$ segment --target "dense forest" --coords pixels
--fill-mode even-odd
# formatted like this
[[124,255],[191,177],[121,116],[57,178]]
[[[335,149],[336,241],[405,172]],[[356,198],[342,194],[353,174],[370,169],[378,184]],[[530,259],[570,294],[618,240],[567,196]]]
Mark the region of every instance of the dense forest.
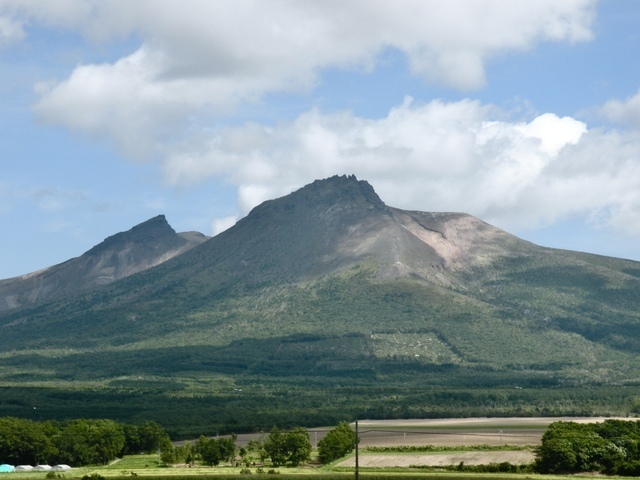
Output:
[[334,425],[343,420],[413,418],[538,416],[628,416],[640,413],[640,386],[594,386],[578,388],[562,385],[533,387],[496,375],[494,384],[468,388],[441,385],[447,380],[447,372],[413,373],[413,381],[421,386],[409,386],[406,376],[413,372],[409,368],[406,372],[396,371],[394,381],[376,386],[375,376],[363,375],[359,377],[339,376],[310,379],[249,376],[233,383],[227,383],[223,377],[216,377],[217,383],[207,382],[200,386],[167,379],[154,382],[122,382],[108,387],[66,389],[27,387],[0,388],[0,416],[10,416],[39,421],[53,420],[62,422],[78,418],[108,419],[138,425],[152,419],[165,430],[173,440],[196,438],[202,434],[210,436],[218,434],[251,432],[268,430],[275,426],[286,429],[302,426]]
[[148,420],[140,425],[123,424],[107,419],[92,420],[78,419],[61,422],[52,421],[40,422],[12,417],[0,418],[0,452],[3,462],[19,465],[35,465],[45,463],[69,464],[75,466],[94,464],[105,464],[118,456],[148,452],[153,452],[169,444],[169,438],[165,431],[154,422]]
[[[140,425],[123,424],[109,420],[96,420],[76,419],[64,422],[40,422],[12,417],[0,418],[0,461],[16,465],[34,465],[52,463],[80,466],[105,464],[119,457],[144,453],[160,453],[160,459],[164,465],[181,464],[191,465],[199,463],[209,466],[216,466],[222,462],[249,466],[252,462],[251,458],[259,458],[262,464],[268,459],[272,467],[287,466],[296,466],[310,461],[312,450],[309,431],[301,426],[284,432],[274,426],[270,432],[248,442],[247,447],[237,447],[235,434],[225,437],[208,437],[201,435],[195,443],[183,442],[179,445],[172,444],[166,432],[154,422],[148,420]],[[355,433],[346,422],[341,422],[318,443],[319,462],[329,463],[351,452],[355,446],[356,438]]]

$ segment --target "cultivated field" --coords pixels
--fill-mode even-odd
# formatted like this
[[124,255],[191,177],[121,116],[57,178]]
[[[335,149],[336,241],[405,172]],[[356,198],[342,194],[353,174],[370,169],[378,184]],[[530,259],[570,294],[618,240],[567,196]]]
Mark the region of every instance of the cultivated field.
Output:
[[[446,466],[457,465],[462,462],[466,465],[483,465],[507,462],[514,465],[522,465],[531,463],[535,457],[531,450],[521,450],[519,451],[484,451],[411,454],[375,454],[365,453],[360,456],[359,461],[360,467],[386,468],[391,467],[436,466]],[[338,463],[339,467],[355,467],[355,456]]]
[[[592,423],[605,421],[606,417],[507,417],[503,418],[474,418],[428,419],[380,420],[362,420],[358,422],[361,448],[372,446],[386,447],[399,446],[418,446],[427,445],[442,446],[501,445],[534,446],[540,443],[541,437],[549,424],[558,421],[571,421],[579,423]],[[332,427],[309,428],[311,442],[314,448]],[[236,444],[245,447],[250,439],[256,439],[265,434],[238,434]]]
[[[363,420],[358,422],[361,453],[359,457],[360,467],[392,467],[456,465],[463,461],[466,465],[478,465],[507,462],[514,464],[525,464],[533,462],[534,454],[532,449],[521,449],[526,446],[533,447],[540,444],[541,438],[549,424],[558,421],[571,421],[581,423],[603,422],[606,418],[598,417],[535,417],[531,418],[484,418],[450,419],[388,420]],[[488,445],[495,447],[512,445],[521,448],[512,450],[504,450],[403,453],[376,453],[366,451],[367,446],[383,447],[420,446],[425,445],[448,447],[467,447],[477,445]],[[351,457],[341,462],[338,466],[355,467],[355,458]]]
[[447,446],[464,446],[484,444],[493,446],[508,445],[537,445],[548,425],[555,421],[594,422],[603,421],[605,418],[587,417],[576,418],[570,417],[535,417],[529,418],[509,417],[505,418],[430,419],[400,420],[363,420],[358,422],[361,447],[374,446],[397,446],[402,445],[415,446],[424,445]]
[[[570,421],[580,423],[592,423],[605,421],[606,417],[507,417],[501,418],[412,419],[406,420],[360,420],[357,425],[360,439],[359,466],[375,468],[421,466],[441,466],[458,465],[461,461],[466,465],[482,465],[507,462],[514,465],[531,463],[534,458],[533,448],[541,443],[541,438],[550,423],[561,421]],[[424,446],[447,447],[445,451],[428,452],[424,451],[406,453],[386,452],[382,453],[367,451],[367,447],[403,447],[401,446],[417,447]],[[311,442],[314,448],[332,427],[309,428]],[[240,434],[237,439],[237,446],[246,446],[249,440],[258,438],[262,435],[265,439],[267,434]],[[355,467],[355,458],[353,455],[335,465],[339,467]],[[488,444],[489,448],[469,451],[469,447]]]

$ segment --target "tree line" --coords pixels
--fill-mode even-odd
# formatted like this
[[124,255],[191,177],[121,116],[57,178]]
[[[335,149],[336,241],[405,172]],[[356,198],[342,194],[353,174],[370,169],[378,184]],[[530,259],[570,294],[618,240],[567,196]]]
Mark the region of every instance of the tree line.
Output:
[[[141,382],[140,386],[128,380],[119,380],[110,387],[86,389],[3,387],[0,404],[0,417],[16,417],[42,421],[53,419],[61,421],[80,418],[108,418],[125,423],[137,424],[143,420],[154,420],[164,428],[173,440],[196,439],[202,433],[238,434],[269,430],[273,425],[289,430],[297,426],[335,425],[341,420],[358,418],[377,419],[529,416],[598,416],[621,417],[640,412],[640,385],[611,386],[606,385],[577,388],[565,385],[548,388],[522,383],[518,372],[481,371],[459,368],[447,373],[408,364],[407,370],[389,368],[377,370],[388,382],[375,384],[375,379],[347,377],[336,371],[335,377],[286,377],[275,375],[259,377],[249,375],[233,380],[241,391],[227,391],[213,384],[209,385],[206,393],[191,392],[190,380],[177,378],[158,380],[157,388],[153,387],[155,381]],[[462,388],[462,384],[476,382],[478,388]],[[262,385],[259,389],[248,391],[253,384]],[[514,384],[524,388],[515,390]],[[527,375],[538,375],[530,370]]]
[[573,422],[556,422],[551,424],[543,436],[541,445],[537,450],[534,466],[535,470],[541,473],[563,473],[596,472],[613,475],[640,476],[640,422],[608,419],[601,423],[585,424],[580,424]]
[[61,422],[53,421],[40,422],[12,417],[2,417],[0,421],[0,461],[14,465],[65,464],[76,466],[95,464],[105,464],[121,455],[153,452],[170,443],[168,435],[159,425],[152,421],[146,421],[140,425],[122,424],[109,419],[96,420],[78,419]]
[[[224,462],[249,466],[256,457],[264,464],[268,459],[272,466],[297,466],[310,460],[312,451],[309,432],[306,428],[296,427],[289,431],[282,431],[274,426],[268,435],[250,441],[246,447],[237,447],[235,434],[219,438],[209,438],[202,436],[193,444],[188,442],[181,445],[173,445],[164,429],[151,420],[138,425],[124,424],[107,419],[97,420],[77,419],[63,422],[51,421],[37,421],[4,416],[0,421],[0,462],[17,465],[62,464],[77,466],[104,464],[124,455],[159,452],[161,461],[168,465],[178,463],[192,464],[197,463],[214,466]],[[318,443],[318,458],[321,463],[330,463],[352,451],[355,446],[355,434],[346,422],[341,422]]]
[[[295,467],[310,460],[312,451],[309,431],[302,427],[297,427],[285,432],[274,426],[268,434],[249,441],[246,447],[236,447],[236,434],[227,437],[215,438],[209,438],[202,436],[193,444],[188,442],[177,446],[166,444],[161,453],[161,461],[166,464],[184,463],[188,464],[201,463],[214,466],[224,462],[243,465],[248,467],[256,462],[251,459],[257,459],[264,465],[268,460],[273,467],[288,466]],[[324,464],[330,463],[350,453],[355,447],[356,435],[347,422],[340,422],[336,427],[329,431],[325,437],[318,442],[318,460]]]

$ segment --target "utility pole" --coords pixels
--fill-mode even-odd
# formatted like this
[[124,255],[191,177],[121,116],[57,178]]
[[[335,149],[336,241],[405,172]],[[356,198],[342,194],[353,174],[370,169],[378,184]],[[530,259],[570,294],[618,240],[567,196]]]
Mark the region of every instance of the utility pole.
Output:
[[355,441],[355,480],[359,480],[359,455],[358,446],[359,442],[358,429],[358,422],[356,419],[355,424],[355,432],[356,436]]

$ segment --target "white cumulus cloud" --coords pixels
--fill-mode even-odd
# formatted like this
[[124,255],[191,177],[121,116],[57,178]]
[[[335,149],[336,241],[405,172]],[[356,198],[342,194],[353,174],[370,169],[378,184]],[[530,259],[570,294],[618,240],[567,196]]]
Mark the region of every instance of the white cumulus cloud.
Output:
[[[501,55],[530,50],[543,42],[579,42],[591,40],[596,0],[478,0],[397,0],[327,0],[314,3],[296,0],[238,0],[232,1],[94,0],[0,0],[0,36],[25,41],[23,25],[36,23],[81,34],[93,43],[132,39],[133,50],[115,60],[77,65],[64,79],[46,79],[36,87],[39,99],[33,108],[39,120],[114,144],[125,157],[159,161],[168,184],[187,186],[216,176],[237,186],[240,215],[265,199],[282,195],[310,181],[340,173],[352,173],[371,182],[387,204],[405,208],[467,211],[506,228],[544,225],[570,215],[591,215],[593,223],[633,231],[639,223],[640,201],[637,197],[640,143],[633,129],[640,126],[640,93],[625,100],[611,100],[601,110],[610,119],[632,127],[628,130],[589,129],[582,121],[549,113],[525,120],[514,120],[495,107],[474,100],[417,102],[408,99],[378,119],[361,118],[349,112],[326,113],[313,109],[280,124],[266,125],[249,121],[240,126],[224,126],[239,108],[272,94],[313,92],[327,69],[375,70],[382,53],[390,49],[403,53],[414,76],[464,91],[483,87],[487,63]],[[233,220],[225,218],[212,227],[218,232]]]
[[97,43],[134,36],[141,41],[136,50],[114,62],[78,65],[68,78],[43,84],[37,89],[41,97],[34,110],[43,122],[62,125],[85,134],[111,141],[127,156],[141,158],[163,155],[166,144],[176,142],[184,131],[191,131],[233,112],[235,107],[261,98],[268,93],[309,91],[321,81],[322,71],[327,68],[375,69],[379,54],[390,47],[404,53],[413,73],[425,79],[463,90],[480,88],[485,82],[485,64],[494,57],[510,52],[528,50],[545,41],[576,42],[590,40],[595,0],[512,0],[452,1],[426,0],[368,0],[307,2],[295,0],[236,0],[232,2],[193,0],[181,2],[142,0],[135,1],[115,0],[104,2],[88,0],[0,0],[0,14],[17,22],[38,22],[49,27],[75,31]]
[[287,193],[315,179],[338,174],[354,174],[371,182],[385,202],[392,206],[431,211],[461,211],[470,213],[507,229],[534,229],[574,215],[590,216],[595,226],[607,225],[636,234],[639,214],[640,139],[632,132],[587,128],[587,124],[570,117],[561,117],[548,113],[540,115],[527,122],[510,120],[497,108],[472,100],[420,103],[408,99],[380,119],[365,119],[348,112],[325,114],[312,110],[291,121],[272,127],[251,124],[227,129],[186,151],[166,159],[165,170],[171,181],[181,185],[219,175],[237,186],[240,213],[245,214],[258,203]]

